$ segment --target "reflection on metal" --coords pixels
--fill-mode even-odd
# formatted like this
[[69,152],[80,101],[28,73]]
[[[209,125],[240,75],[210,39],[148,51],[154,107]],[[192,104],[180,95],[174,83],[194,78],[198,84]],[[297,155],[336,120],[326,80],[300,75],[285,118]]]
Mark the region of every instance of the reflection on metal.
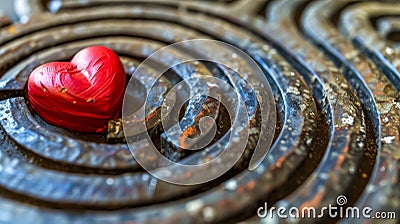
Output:
[[[250,1],[246,0],[214,1],[119,0],[113,1],[50,0],[46,1],[27,1],[26,8],[17,10],[25,23],[0,26],[0,221],[25,224],[28,219],[33,223],[114,222],[177,222],[190,223],[240,221],[269,222],[256,216],[258,207],[265,203],[288,207],[313,206],[317,209],[330,204],[335,205],[338,195],[345,195],[348,200],[346,206],[370,207],[377,211],[398,211],[400,200],[399,164],[400,154],[400,71],[399,48],[388,34],[398,32],[400,4],[383,2],[323,1]],[[261,67],[271,87],[276,101],[277,119],[274,140],[267,156],[254,171],[248,170],[248,165],[259,136],[256,134],[250,138],[243,155],[229,172],[208,183],[189,186],[174,185],[158,180],[142,169],[133,158],[126,144],[120,140],[110,143],[106,135],[73,133],[47,124],[31,111],[24,90],[28,76],[35,67],[45,62],[68,59],[81,48],[90,45],[105,45],[119,54],[128,75],[133,73],[142,59],[171,43],[197,38],[213,39],[229,43],[244,51]],[[172,157],[195,163],[206,161],[210,155],[205,151],[193,153],[180,153],[180,148],[173,144],[162,144],[164,131],[159,121],[161,106],[169,91],[183,79],[191,74],[191,67],[200,67],[199,73],[225,78],[225,73],[212,64],[201,61],[180,68],[173,68],[156,82],[145,116],[149,133],[154,143]],[[219,121],[219,137],[211,142],[216,148],[223,135],[230,127],[229,119],[222,119],[226,114],[220,105],[211,105],[206,111]],[[169,51],[165,57],[154,58],[153,63],[167,67],[169,60],[192,54],[203,54],[205,50],[199,47]],[[135,87],[139,97],[155,79],[159,66],[146,66]],[[246,67],[246,62],[230,52],[206,49],[209,54],[223,54],[240,68]],[[120,136],[119,125],[109,126],[114,138]],[[141,132],[133,136],[137,148],[142,147]],[[254,115],[254,131],[261,125]],[[144,118],[131,116],[132,122]],[[284,223],[291,220],[273,220]]]

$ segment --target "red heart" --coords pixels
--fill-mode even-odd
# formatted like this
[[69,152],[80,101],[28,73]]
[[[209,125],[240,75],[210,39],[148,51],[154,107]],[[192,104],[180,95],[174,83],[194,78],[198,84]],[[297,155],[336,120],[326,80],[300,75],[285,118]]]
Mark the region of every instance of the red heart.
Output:
[[103,132],[107,127],[108,120],[117,118],[121,112],[126,78],[123,65],[116,54],[111,50],[102,46],[93,46],[84,49],[77,53],[70,62],[53,62],[42,65],[35,69],[31,74],[28,81],[28,94],[32,108],[47,122],[61,127],[77,131],[86,132]]

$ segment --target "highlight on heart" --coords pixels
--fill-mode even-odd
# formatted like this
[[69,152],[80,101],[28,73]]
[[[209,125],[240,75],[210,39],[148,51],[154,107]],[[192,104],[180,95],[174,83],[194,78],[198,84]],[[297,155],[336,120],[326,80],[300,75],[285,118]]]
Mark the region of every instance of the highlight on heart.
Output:
[[37,67],[30,75],[28,82],[28,96],[32,108],[42,119],[51,124],[74,131],[85,132],[104,132],[107,128],[108,121],[114,119],[120,116],[122,108],[122,103],[126,81],[126,77],[124,68],[118,56],[109,48],[102,46],[91,46],[81,50],[74,56],[70,62],[50,62]]

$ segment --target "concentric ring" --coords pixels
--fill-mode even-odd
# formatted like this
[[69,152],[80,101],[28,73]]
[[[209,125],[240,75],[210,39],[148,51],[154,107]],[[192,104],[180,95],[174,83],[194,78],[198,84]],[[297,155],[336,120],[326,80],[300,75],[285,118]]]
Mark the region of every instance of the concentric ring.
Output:
[[[398,4],[337,1],[251,1],[245,0],[183,3],[160,0],[144,1],[117,1],[111,4],[101,0],[85,1],[70,1],[52,0],[49,8],[44,1],[36,0],[27,5],[28,11],[20,10],[27,23],[8,25],[0,29],[0,122],[1,126],[0,177],[0,221],[24,222],[18,214],[40,223],[56,221],[68,223],[91,222],[185,222],[189,223],[246,221],[265,222],[256,215],[257,208],[266,202],[287,208],[312,206],[318,209],[328,205],[338,205],[338,195],[347,198],[343,206],[368,206],[376,210],[398,210],[399,196],[399,98],[397,48],[375,31],[370,16],[398,17]],[[259,92],[243,88],[239,95],[248,101],[245,107],[254,109],[248,122],[250,130],[243,154],[226,173],[207,183],[185,186],[170,184],[151,175],[134,159],[125,143],[108,143],[107,137],[73,133],[45,123],[30,108],[24,91],[28,76],[35,67],[48,61],[69,60],[78,50],[91,45],[103,45],[112,49],[120,56],[135,91],[129,96],[138,103],[132,110],[138,109],[142,104],[148,106],[141,116],[130,115],[128,119],[137,125],[146,118],[146,128],[127,136],[130,147],[146,153],[146,142],[142,140],[144,134],[148,135],[158,150],[169,158],[186,164],[201,164],[216,158],[226,145],[234,145],[234,141],[225,141],[224,137],[232,126],[226,107],[207,96],[189,100],[183,107],[175,123],[186,121],[183,130],[195,130],[193,136],[199,135],[199,119],[207,116],[212,117],[217,128],[215,136],[207,147],[215,150],[186,151],[169,139],[165,129],[160,122],[164,100],[169,97],[178,99],[200,85],[187,81],[194,74],[222,79],[238,90],[242,83],[257,83],[245,69],[250,65],[241,56],[227,49],[208,47],[204,45],[188,45],[157,55],[139,69],[140,63],[155,52],[174,43],[198,38],[221,41],[232,45],[244,52],[257,63],[270,86],[276,103],[276,120],[274,140],[268,154],[253,171],[247,169],[260,138],[260,130],[269,122],[263,122],[258,106],[263,100]],[[169,66],[192,56],[202,55],[217,56],[238,67],[235,72],[211,61],[194,60],[179,66]],[[179,180],[191,179],[190,175],[178,169],[172,174]],[[183,90],[167,94],[183,81]],[[143,99],[149,89],[151,94],[146,103]],[[195,171],[214,173],[212,168]],[[140,69],[142,74],[130,76]],[[376,45],[370,43],[373,39],[378,41]],[[279,219],[287,223],[293,220]],[[216,168],[225,164],[217,163]]]

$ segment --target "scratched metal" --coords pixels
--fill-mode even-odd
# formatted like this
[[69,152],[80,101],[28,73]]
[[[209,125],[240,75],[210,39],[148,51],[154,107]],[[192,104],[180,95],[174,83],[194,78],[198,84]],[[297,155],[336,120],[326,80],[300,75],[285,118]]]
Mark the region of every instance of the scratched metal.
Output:
[[[393,46],[374,29],[373,25],[370,21],[371,18],[382,16],[398,16],[400,13],[400,4],[397,2],[387,2],[383,3],[373,2],[366,2],[363,4],[357,4],[357,6],[350,6],[344,11],[340,21],[341,25],[341,31],[345,36],[353,41],[355,45],[359,47],[362,51],[376,63],[380,69],[384,71],[388,77],[399,90],[400,88],[400,66],[399,62],[400,54],[400,50]],[[347,3],[345,2],[341,2],[341,6]]]
[[[107,1],[17,0],[24,5],[18,12],[23,24],[7,26],[0,30],[0,97],[3,110],[0,114],[8,120],[2,120],[0,160],[0,221],[24,224],[28,219],[33,223],[55,222],[60,223],[98,222],[103,223],[129,222],[146,223],[193,223],[238,221],[253,217],[246,221],[265,222],[254,216],[258,208],[266,202],[299,206],[315,199],[322,199],[312,204],[317,208],[329,203],[335,204],[336,195],[349,193],[349,203],[364,206],[372,204],[377,209],[395,209],[399,205],[398,180],[398,148],[399,124],[398,91],[392,78],[384,76],[378,69],[385,69],[367,52],[358,50],[357,38],[341,36],[337,30],[326,18],[340,8],[341,2],[309,3],[303,13],[301,1],[269,2],[265,0],[202,1],[130,0]],[[136,162],[118,159],[115,154],[103,149],[87,150],[86,144],[113,149],[127,147],[122,143],[108,144],[91,140],[86,136],[60,131],[56,126],[51,128],[29,111],[23,90],[29,73],[38,65],[51,60],[67,60],[79,49],[90,44],[103,44],[115,50],[120,56],[128,73],[132,73],[140,61],[156,50],[171,43],[196,38],[216,39],[232,44],[249,54],[263,70],[272,88],[277,104],[278,120],[276,137],[268,155],[254,172],[247,171],[247,164],[259,136],[256,130],[260,127],[258,109],[253,113],[254,132],[243,156],[229,173],[210,183],[198,186],[180,187],[157,180],[138,168]],[[194,73],[218,75],[234,81],[234,74],[217,65],[200,62],[175,68],[158,83],[153,93],[150,111],[158,113],[163,94],[176,83]],[[222,136],[206,150],[191,154],[182,154],[180,149],[168,143],[159,126],[157,115],[153,118],[150,132],[152,136],[166,140],[162,143],[171,158],[194,164],[207,160],[221,150],[218,144],[229,145]],[[86,159],[75,160],[68,156],[75,148],[63,154],[47,153],[43,147],[31,147],[22,136],[29,129],[33,135],[42,135],[42,142],[50,143],[59,138],[82,144],[79,148]],[[182,60],[189,54],[216,54],[225,60],[237,62],[241,73],[246,73],[248,67],[241,58],[229,51],[219,51],[202,46],[171,52],[153,62],[167,66],[174,61]],[[384,4],[372,3],[372,8],[362,6],[362,17],[354,35],[375,31],[364,24],[375,9],[381,9]],[[224,113],[218,104],[204,98],[188,103],[195,106],[211,103],[211,116],[223,120]],[[357,8],[345,8],[347,18],[341,17],[342,27],[347,26]],[[138,94],[149,87],[150,80],[139,79]],[[153,77],[159,70],[148,66],[145,77]],[[196,127],[196,115],[187,111],[191,120],[189,127]],[[377,10],[379,15],[393,15],[390,10]],[[372,165],[376,155],[374,145],[378,145],[377,163]],[[328,35],[321,40],[313,31]],[[391,65],[396,65],[397,61],[384,58]],[[248,97],[253,108],[256,101]],[[137,146],[140,150],[141,143],[139,134]],[[302,21],[298,20],[297,14],[303,14]],[[251,83],[253,78],[249,77],[245,80]],[[198,86],[190,86],[189,92]],[[16,121],[21,123],[11,128]]]
[[[302,1],[279,1],[271,5],[267,12],[268,26],[264,28],[268,33],[272,39],[281,44],[296,57],[304,63],[303,65],[311,70],[312,74],[302,74],[305,75],[312,75],[314,80],[321,82],[324,87],[324,93],[333,113],[331,123],[330,143],[324,155],[323,159],[317,168],[307,180],[289,196],[278,202],[278,205],[286,207],[293,207],[313,206],[318,210],[324,206],[331,204],[335,204],[337,196],[343,194],[352,186],[356,171],[360,164],[366,139],[366,126],[363,111],[359,100],[350,86],[341,73],[331,61],[302,37],[296,24],[295,12],[301,5]],[[307,84],[313,86],[313,81]]]
[[[48,177],[47,181],[54,183],[68,183],[76,187],[73,188],[61,188],[57,190],[69,196],[62,199],[67,203],[75,203],[79,206],[86,206],[91,205],[99,207],[126,206],[134,206],[138,204],[145,204],[151,201],[154,202],[179,196],[189,190],[196,188],[208,189],[203,186],[197,186],[192,188],[173,185],[162,182],[157,183],[145,173],[136,173],[114,177],[102,176],[92,180],[89,178],[82,179],[81,175],[75,175],[71,174],[66,176],[58,175]],[[80,152],[75,151],[84,147],[75,145],[78,140],[71,140],[75,144],[65,144],[61,141],[52,140],[55,133],[49,133],[42,127],[36,128],[37,123],[29,124],[32,120],[23,103],[16,103],[11,101],[23,99],[11,99],[4,101],[4,116],[10,116],[2,120],[5,131],[21,145],[26,145],[28,149],[41,153],[43,157],[48,157],[58,159],[62,162],[76,163],[80,165]],[[147,51],[138,51],[137,53],[144,53],[147,55],[135,55],[145,57],[164,46],[151,40],[148,45],[133,38],[114,38],[103,38],[100,40],[93,39],[76,43],[71,43],[53,48],[54,51],[45,51],[45,53],[55,56],[57,51],[64,52],[68,49],[76,50],[85,46],[97,44],[105,44],[116,50],[117,52],[121,52],[122,46],[136,46],[141,44],[147,47]],[[37,199],[57,202],[58,195],[62,193],[48,195],[48,192],[57,192],[56,188],[58,184],[48,186],[49,191],[43,191],[38,188],[29,188],[22,193],[34,196]],[[175,71],[183,77],[196,73],[208,74],[204,67],[202,71],[186,66],[182,66]],[[181,60],[185,60],[182,53],[176,52],[169,52],[169,54],[160,59],[159,63],[166,63],[166,67],[178,57],[182,57]],[[34,186],[37,181],[43,181],[47,179],[34,178],[19,182],[17,183],[21,186]],[[135,185],[128,189],[120,179],[126,180],[129,183],[136,183],[140,180],[145,180]],[[97,190],[95,193],[84,194],[87,196],[76,197],[85,189],[90,192],[92,188]],[[3,187],[14,190],[13,182],[3,181]],[[98,152],[99,156],[109,156],[111,150],[104,147],[104,151]],[[124,47],[123,53],[135,53],[132,49]],[[85,162],[97,161],[94,154],[89,156],[89,160]],[[102,187],[107,181],[114,183],[111,187]],[[142,147],[143,142],[139,141],[134,147]],[[149,80],[148,74],[144,74],[143,79]],[[37,54],[35,59],[41,58],[42,54]],[[93,153],[93,149],[84,150],[89,153]],[[201,65],[191,66],[200,69]],[[66,152],[65,154],[56,153],[59,151]],[[22,171],[14,175],[22,175]],[[145,86],[147,81],[141,81]],[[37,137],[38,134],[45,135],[41,137]],[[95,145],[97,148],[101,148],[101,145]],[[65,145],[72,147],[65,149]],[[153,190],[156,186],[159,191]],[[194,157],[193,160],[200,161]],[[72,189],[76,194],[70,192]],[[59,143],[59,145],[52,143],[53,142]],[[37,150],[43,147],[42,151]],[[17,107],[22,104],[22,108]],[[113,145],[105,145],[110,147]],[[37,175],[40,177],[45,175]],[[87,188],[89,184],[91,188]],[[116,193],[111,193],[115,190]]]
[[[397,176],[398,178],[398,135],[399,131],[398,116],[399,111],[396,107],[399,95],[394,85],[377,68],[376,61],[372,61],[356,48],[351,41],[340,35],[336,28],[331,20],[337,11],[342,9],[344,5],[354,3],[348,1],[344,2],[338,1],[321,1],[308,4],[302,14],[302,20],[299,28],[308,40],[312,42],[334,62],[341,70],[344,76],[356,91],[372,123],[372,133],[379,136],[374,145],[373,141],[377,137],[367,138],[367,145],[373,146],[369,150],[367,147],[364,151],[367,164],[363,167],[373,167],[374,148],[376,143],[379,148],[377,161],[371,174],[371,179],[366,187],[359,189],[361,194],[356,202],[349,202],[361,208],[367,206],[371,206],[374,210],[385,211],[398,211],[399,197]],[[364,179],[369,178],[369,174],[358,169],[354,179]],[[366,222],[379,223],[379,220],[357,220],[361,222]],[[286,205],[287,202],[285,198],[279,205]],[[259,219],[255,217],[248,221],[256,221]],[[315,206],[315,203],[308,203],[307,206]],[[388,223],[396,223],[396,220],[389,220]],[[384,153],[381,149],[387,147]],[[344,195],[351,197],[351,193]],[[354,4],[354,8],[357,8],[357,4]],[[278,220],[284,223],[285,220]],[[389,138],[384,138],[384,136],[389,136]],[[386,14],[381,11],[382,15]],[[389,140],[388,144],[385,140]],[[288,220],[293,222],[296,220]]]
[[[369,115],[375,124],[375,131],[380,138],[378,141],[378,146],[379,154],[368,184],[365,191],[357,201],[356,205],[360,207],[370,207],[377,211],[397,211],[400,198],[400,183],[397,178],[400,171],[398,166],[400,157],[400,138],[399,134],[400,120],[400,93],[385,75],[377,67],[369,58],[365,56],[344,37],[330,20],[333,13],[341,8],[346,3],[327,1],[323,1],[311,5],[304,14],[303,25],[305,30],[314,41],[321,46],[338,64],[338,66],[343,67],[349,75],[361,77],[366,84],[372,96],[368,96],[364,93],[358,94],[366,96],[363,101],[363,105],[368,105]],[[363,178],[367,178],[365,174],[361,174]]]
[[[180,213],[191,219],[192,208],[198,199],[204,204],[209,203],[209,207],[204,206],[205,211],[221,211],[214,217],[216,220],[231,219],[236,215],[224,206],[222,208],[220,202],[221,197],[229,203],[243,197],[244,202],[239,204],[238,211],[250,206],[254,207],[259,197],[267,192],[272,193],[278,186],[283,185],[289,175],[298,169],[303,160],[309,159],[309,150],[317,147],[320,142],[310,139],[316,135],[317,118],[318,112],[310,92],[298,74],[268,45],[244,32],[240,28],[231,27],[226,22],[218,21],[222,24],[213,31],[203,23],[203,19],[210,20],[208,24],[213,24],[212,18],[195,17],[195,14],[185,16],[184,24],[179,26],[168,23],[156,22],[156,20],[181,20],[174,11],[169,9],[158,10],[151,8],[142,8],[138,11],[133,8],[121,7],[105,7],[72,14],[61,14],[40,27],[31,28],[29,23],[25,25],[32,35],[36,35],[39,41],[47,34],[45,29],[34,33],[35,29],[44,28],[52,23],[53,29],[47,35],[59,35],[58,41],[52,42],[42,41],[46,45],[38,47],[33,46],[34,56],[29,53],[15,55],[14,61],[21,60],[27,64],[35,63],[40,57],[42,62],[63,49],[67,52],[72,52],[80,44],[84,45],[83,38],[88,39],[100,35],[113,35],[113,30],[110,24],[109,33],[103,28],[107,26],[106,20],[113,16],[126,19],[130,17],[137,18],[155,18],[152,27],[159,27],[163,35],[157,36],[157,32],[150,32],[145,28],[141,29],[137,26],[125,27],[123,21],[118,21],[122,26],[114,32],[123,32],[160,39],[165,42],[173,42],[182,39],[199,37],[212,34],[213,37],[231,42],[243,48],[252,53],[263,66],[267,74],[274,74],[268,78],[272,83],[279,82],[274,88],[277,98],[284,109],[280,111],[280,116],[284,123],[281,133],[277,139],[277,143],[272,147],[270,155],[257,172],[243,171],[238,177],[234,177],[227,181],[228,185],[223,184],[209,191],[210,196],[200,196],[196,199],[191,198],[178,200],[171,209],[176,209],[180,206],[186,206]],[[59,206],[67,208],[74,205],[80,207],[108,205],[108,208],[122,206],[132,206],[171,199],[175,196],[189,195],[193,191],[193,187],[174,187],[150,178],[144,174],[123,174],[113,177],[108,176],[87,177],[83,179],[81,174],[65,173],[58,171],[47,171],[50,175],[46,175],[39,165],[35,173],[41,174],[27,179],[23,179],[18,183],[21,188],[15,189],[13,185],[3,181],[3,186],[12,192],[31,197],[44,204],[49,203],[53,206]],[[62,19],[66,20],[65,16],[78,25],[69,25],[70,30],[91,18],[103,19],[105,23],[84,24],[87,29],[81,29],[81,37],[77,31],[72,35],[61,35],[56,33],[57,29],[62,30],[63,23]],[[26,75],[15,76],[6,75],[4,87],[9,86],[8,90],[16,89],[23,86]],[[13,45],[14,41],[24,43],[23,37],[28,37],[25,30],[16,28],[20,33],[14,34],[18,40],[12,40],[12,36],[5,35],[3,40]],[[132,217],[121,211],[115,211],[116,215],[121,213],[121,219],[157,218],[146,212],[137,214]],[[62,188],[56,191],[55,187],[61,182],[69,183],[75,187],[73,192],[63,192]],[[55,183],[47,187],[48,191],[44,191],[34,187],[26,188],[44,180]],[[18,164],[19,170],[13,174],[23,177],[26,170],[31,170],[34,166],[27,164]],[[122,50],[111,44],[119,41],[116,37],[102,39],[106,45],[110,46],[118,52]],[[164,212],[168,204],[158,207],[162,212],[164,219],[173,219],[170,212]],[[133,185],[128,191],[120,179],[128,179]],[[244,200],[247,196],[243,195],[240,189],[248,190],[252,200]],[[79,44],[74,42],[62,45],[64,36],[67,41],[80,40]],[[247,39],[257,41],[259,45],[248,45]],[[233,34],[240,36],[234,37],[229,33],[224,33],[231,28],[235,28]],[[239,64],[245,72],[245,65],[237,58]],[[84,191],[87,182],[91,182],[91,187]],[[88,40],[86,44],[99,43],[94,40]],[[92,219],[99,219],[102,215],[93,215]],[[52,46],[59,42],[57,46],[47,50],[47,46]],[[292,180],[294,185],[301,178],[296,178]],[[15,72],[7,74],[30,74],[28,73]],[[52,191],[61,192],[55,195],[48,193]],[[145,180],[138,183],[139,176]],[[70,196],[59,198],[64,193]],[[293,84],[297,89],[288,87]],[[246,163],[244,158],[239,164]],[[204,191],[208,187],[200,186]],[[64,59],[71,55],[65,54]],[[263,170],[269,171],[264,175]],[[165,58],[159,62],[166,62]],[[206,215],[205,220],[211,218]],[[211,53],[212,49],[205,51]],[[12,69],[11,62],[8,67]],[[250,144],[250,149],[255,146]],[[71,213],[70,220],[74,217]],[[126,44],[128,41],[120,41]],[[247,168],[242,165],[241,169]],[[81,185],[72,183],[82,183]],[[271,186],[265,189],[267,185]]]

